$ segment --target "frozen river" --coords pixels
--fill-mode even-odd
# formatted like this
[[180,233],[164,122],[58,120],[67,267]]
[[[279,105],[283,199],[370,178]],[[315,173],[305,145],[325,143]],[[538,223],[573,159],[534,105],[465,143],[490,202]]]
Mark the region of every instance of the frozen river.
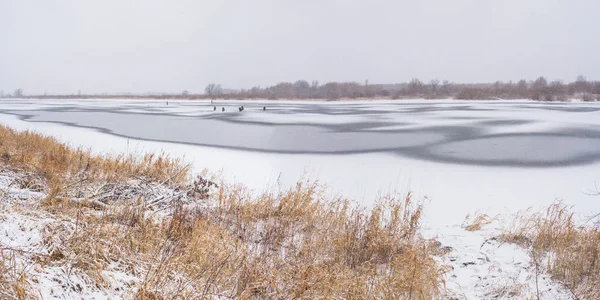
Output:
[[[50,122],[95,129],[105,133],[144,140],[179,143],[220,148],[271,153],[308,154],[342,154],[386,152],[400,156],[423,160],[460,164],[531,167],[565,166],[591,163],[600,160],[600,105],[588,104],[543,104],[527,102],[424,102],[420,103],[408,102],[334,103],[234,102],[218,101],[213,105],[219,107],[215,113],[210,102],[172,102],[168,106],[166,101],[135,102],[119,105],[101,104],[88,101],[81,103],[56,103],[39,106],[39,102],[3,101],[0,113],[15,115],[28,122]],[[246,105],[243,113],[237,110],[238,105]],[[222,107],[227,108],[225,113],[221,112]],[[261,109],[267,105],[267,112]]]
[[[506,204],[515,203],[519,208],[550,203],[559,198],[591,210],[600,208],[600,197],[589,197],[600,177],[600,105],[583,103],[539,103],[527,101],[385,101],[351,102],[217,101],[164,101],[87,100],[74,101],[2,100],[0,106],[1,122],[22,129],[33,129],[54,135],[73,144],[87,146],[99,151],[129,151],[131,146],[124,138],[133,140],[139,149],[146,151],[162,150],[191,159],[196,167],[223,170],[227,176],[257,189],[276,183],[291,183],[307,172],[330,186],[336,193],[368,204],[377,193],[412,191],[434,202],[442,209],[431,214],[442,214],[444,207],[451,209],[451,204],[463,206],[461,213],[470,209],[497,211]],[[245,106],[244,112],[237,111],[240,104]],[[468,199],[456,202],[461,197]]]

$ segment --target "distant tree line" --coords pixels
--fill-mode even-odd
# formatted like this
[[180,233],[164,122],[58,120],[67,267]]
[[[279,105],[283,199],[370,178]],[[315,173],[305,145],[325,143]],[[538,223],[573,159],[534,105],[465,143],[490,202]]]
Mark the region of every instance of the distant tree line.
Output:
[[0,97],[53,98],[143,98],[166,99],[303,99],[317,99],[332,100],[377,98],[382,99],[412,99],[416,98],[433,99],[489,100],[496,99],[529,99],[541,101],[565,101],[571,99],[580,99],[584,101],[600,101],[600,81],[588,81],[584,76],[578,76],[575,81],[568,83],[560,81],[548,81],[544,76],[530,81],[524,80],[504,82],[467,84],[435,80],[424,82],[418,79],[414,79],[409,82],[392,84],[369,84],[368,80],[363,83],[353,82],[328,82],[322,85],[317,81],[310,82],[303,80],[292,82],[282,82],[265,88],[258,86],[249,89],[233,90],[226,90],[219,84],[212,83],[206,86],[203,94],[197,94],[191,93],[186,90],[178,94],[104,94],[84,95],[80,92],[76,95],[32,95],[24,96],[23,90],[17,89],[13,95],[0,93]]
[[369,98],[402,99],[420,98],[429,99],[444,99],[448,98],[465,100],[510,99],[529,99],[543,101],[565,101],[569,99],[580,99],[586,101],[600,101],[600,81],[587,81],[584,76],[579,76],[574,82],[566,83],[559,81],[549,82],[544,76],[532,81],[521,80],[517,82],[502,82],[474,84],[454,83],[447,81],[432,80],[428,82],[424,82],[418,79],[414,79],[409,82],[393,84],[369,84],[367,80],[362,84],[355,82],[330,82],[320,85],[318,81],[309,82],[302,80],[294,82],[284,82],[271,86],[263,88],[257,86],[250,89],[245,89],[231,93],[213,94],[208,96],[220,98],[253,99],[321,99],[332,100]]
[[20,98],[24,96],[23,91],[23,89],[17,89],[12,93],[14,94],[6,93],[2,90],[0,90],[0,98],[5,97],[3,98],[9,97],[13,97]]

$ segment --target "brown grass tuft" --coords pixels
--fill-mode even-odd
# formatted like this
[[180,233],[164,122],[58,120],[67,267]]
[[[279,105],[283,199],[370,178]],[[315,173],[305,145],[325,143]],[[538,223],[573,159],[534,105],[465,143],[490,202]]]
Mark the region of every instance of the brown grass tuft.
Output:
[[467,216],[461,225],[461,227],[468,231],[476,231],[481,230],[482,227],[491,224],[496,219],[491,217],[486,214],[475,213],[473,216],[469,215],[467,215]]
[[35,299],[34,294],[29,285],[26,279],[26,267],[16,259],[15,252],[11,249],[5,249],[0,246],[0,299],[15,300]]
[[576,224],[570,208],[559,202],[554,204],[541,213],[535,214],[520,214],[515,221],[513,227],[509,228],[499,237],[501,241],[517,244],[530,249],[532,258],[537,266],[547,269],[552,278],[564,284],[565,287],[571,291],[574,298],[579,299],[600,299],[600,232],[598,224],[587,226],[580,226]]

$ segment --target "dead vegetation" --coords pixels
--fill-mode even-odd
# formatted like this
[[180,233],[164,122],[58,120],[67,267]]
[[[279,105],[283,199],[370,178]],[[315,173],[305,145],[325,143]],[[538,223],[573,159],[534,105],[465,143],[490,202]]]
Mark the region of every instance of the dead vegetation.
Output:
[[461,225],[461,229],[462,228],[468,231],[477,231],[482,229],[482,227],[491,224],[497,218],[493,218],[486,214],[485,214],[476,213],[471,216],[472,215],[467,215],[467,216]]
[[600,228],[597,220],[592,220],[592,224],[579,225],[569,207],[559,202],[554,204],[541,213],[521,213],[499,238],[502,242],[514,243],[530,250],[531,257],[536,270],[541,269],[547,271],[553,279],[561,283],[571,292],[574,299],[600,299]]
[[120,181],[137,177],[176,186],[186,184],[188,180],[188,166],[183,164],[182,160],[169,158],[168,155],[155,155],[151,154],[140,157],[133,155],[93,155],[90,151],[79,148],[75,149],[58,142],[54,138],[40,135],[29,131],[18,132],[7,127],[0,125],[0,162],[4,165],[30,172],[42,177],[52,184],[73,184],[77,182],[88,182],[101,180],[108,181]]
[[27,296],[31,294],[30,288],[26,281],[25,271],[22,265],[19,265],[15,257],[16,255],[11,251],[4,251],[4,249],[0,248],[0,299],[27,299]]
[[[46,195],[35,207],[53,219],[41,229],[41,251],[24,253],[2,246],[0,295],[10,295],[17,299],[38,299],[38,294],[29,292],[38,279],[26,272],[19,273],[6,257],[16,255],[42,269],[58,267],[78,275],[87,285],[100,290],[115,286],[110,274],[125,274],[134,279],[120,285],[119,296],[135,299],[287,299],[291,298],[398,299],[433,299],[441,297],[445,268],[434,259],[435,245],[420,236],[421,205],[410,196],[381,198],[374,208],[367,211],[346,200],[325,198],[324,188],[312,181],[301,181],[292,189],[255,194],[240,185],[216,184],[202,176],[190,181],[187,167],[179,161],[163,157],[96,156],[80,149],[74,150],[49,138],[29,132],[19,133],[0,125],[0,152],[3,166],[29,175],[20,177],[18,186],[34,188]],[[64,290],[81,291],[80,282],[61,282]]]

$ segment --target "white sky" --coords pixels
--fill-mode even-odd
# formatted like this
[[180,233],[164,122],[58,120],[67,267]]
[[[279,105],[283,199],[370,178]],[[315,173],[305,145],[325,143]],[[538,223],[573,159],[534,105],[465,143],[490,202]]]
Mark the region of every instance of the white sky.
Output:
[[300,79],[326,81],[369,81],[373,83],[389,83],[407,81],[414,77],[424,80],[436,79],[460,82],[530,79],[543,75],[551,79],[574,80],[580,73],[590,79],[600,79],[600,0],[427,0],[423,1],[387,0],[354,1],[350,0],[212,0],[133,1],[121,0],[0,0],[0,91],[9,92],[22,87],[26,94],[46,93],[147,92],[202,92],[206,83],[215,82],[230,88],[244,88]]

